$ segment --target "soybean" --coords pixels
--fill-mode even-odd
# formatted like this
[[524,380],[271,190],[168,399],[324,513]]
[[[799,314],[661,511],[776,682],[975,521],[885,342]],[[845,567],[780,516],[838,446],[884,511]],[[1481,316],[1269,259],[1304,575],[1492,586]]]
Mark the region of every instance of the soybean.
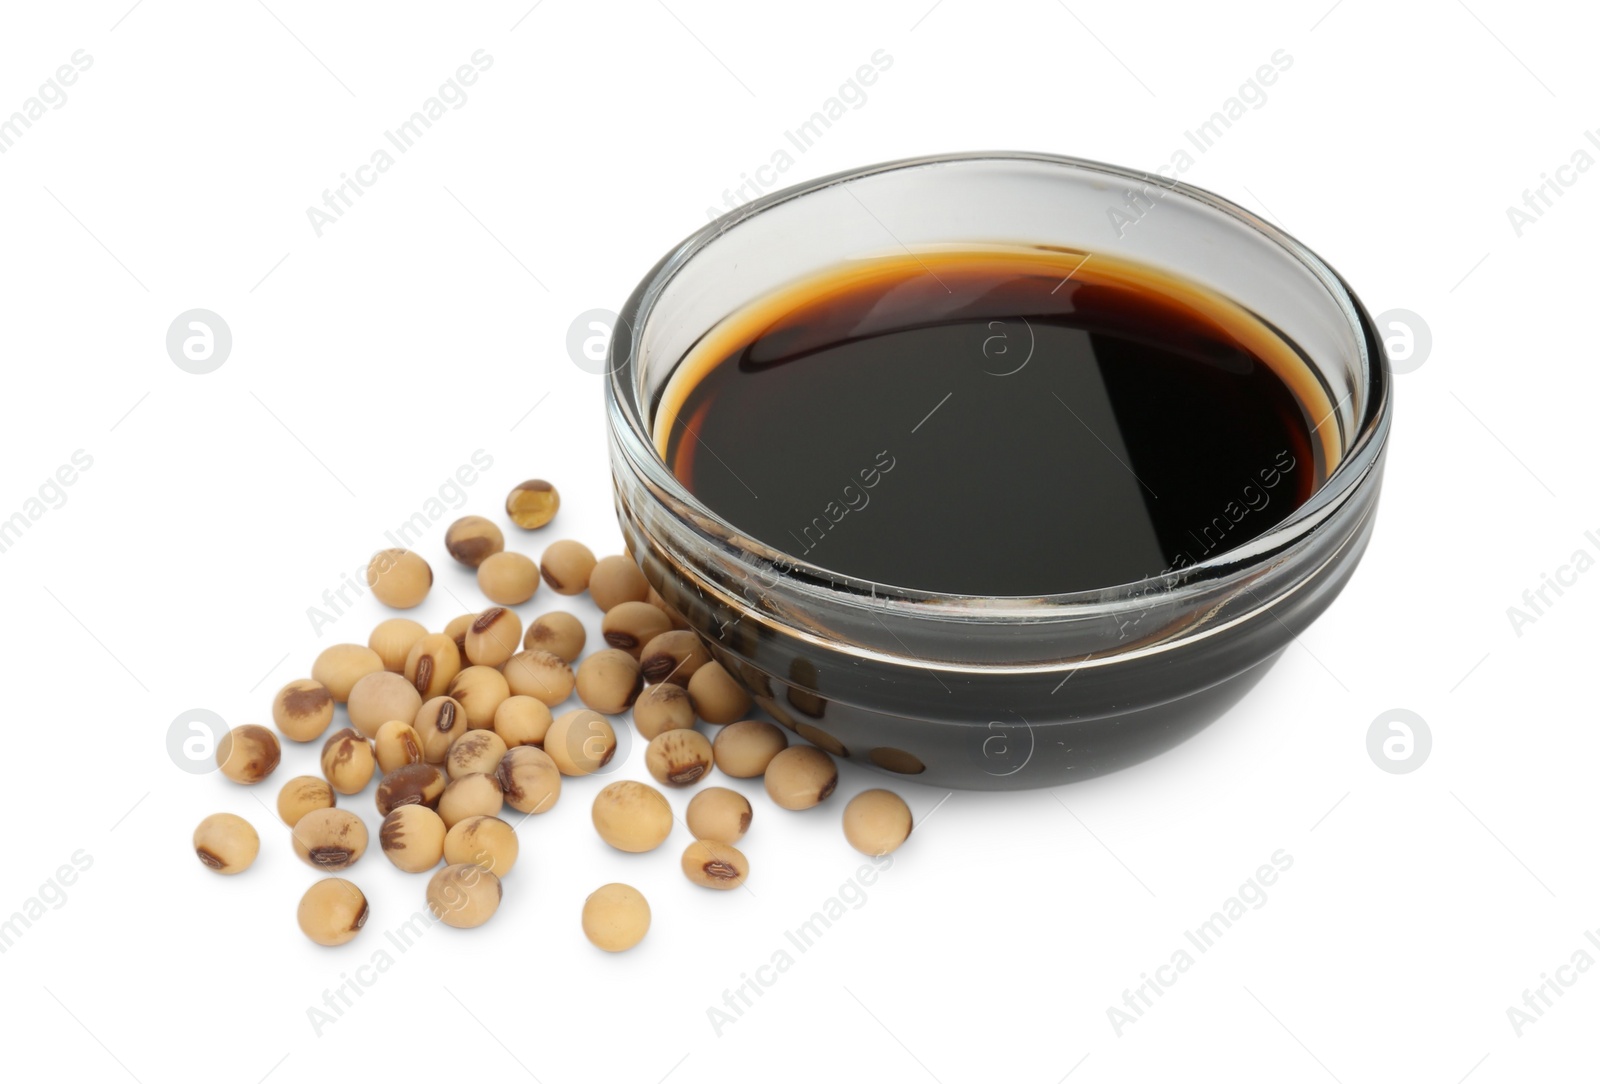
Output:
[[343,809],[329,808],[311,811],[302,817],[292,830],[292,841],[295,852],[304,861],[316,868],[328,871],[342,870],[356,863],[364,853],[368,842],[367,828],[359,817]]
[[316,739],[327,729],[334,716],[334,698],[326,687],[316,680],[298,679],[287,683],[274,697],[272,708],[273,721],[283,735],[293,741],[306,742]]
[[643,602],[647,599],[650,589],[642,571],[632,558],[625,555],[614,555],[600,559],[591,571],[588,589],[593,602],[603,611],[607,611],[624,602],[633,601]]
[[410,721],[415,717],[423,701],[414,686],[401,674],[381,670],[360,679],[351,691],[347,707],[350,723],[366,737],[375,737],[383,724],[391,720]]
[[520,605],[533,597],[541,580],[537,564],[524,554],[505,551],[488,556],[477,569],[477,582],[484,595],[493,602],[503,605]]
[[768,764],[764,779],[765,789],[774,802],[784,809],[796,811],[814,807],[832,794],[837,785],[837,768],[828,754],[812,746],[791,746],[778,753]]
[[468,628],[464,640],[466,658],[471,664],[492,667],[500,667],[517,652],[523,633],[521,620],[515,612],[502,605],[483,610]]
[[347,701],[355,684],[367,675],[384,670],[383,658],[374,649],[356,644],[334,644],[320,652],[313,664],[311,674],[313,680],[326,688],[336,702],[342,703]]
[[433,583],[432,569],[423,558],[409,550],[391,548],[378,551],[370,561],[367,571],[367,582],[375,597],[383,604],[396,609],[409,609],[417,606],[425,599]]
[[461,655],[454,640],[445,633],[427,635],[416,642],[408,654],[404,669],[404,675],[424,701],[442,695],[462,669]]
[[587,897],[582,910],[582,928],[587,939],[598,948],[608,952],[619,952],[632,948],[644,938],[650,926],[651,912],[645,897],[636,889],[626,884],[612,883],[601,887]]
[[447,696],[438,696],[421,705],[414,718],[413,725],[422,743],[423,761],[429,764],[442,764],[447,756],[450,746],[469,729],[465,712],[460,703]]
[[685,815],[685,823],[696,839],[732,844],[742,838],[748,830],[752,817],[752,809],[748,800],[741,793],[722,787],[707,787],[697,793],[689,803]]
[[307,814],[315,810],[332,808],[337,804],[333,789],[325,779],[311,776],[299,776],[287,782],[280,791],[277,800],[277,811],[281,820],[292,829]]
[[748,862],[743,853],[730,844],[709,840],[697,840],[686,847],[681,860],[681,868],[690,881],[703,887],[720,890],[730,890],[743,884],[748,874]]
[[454,618],[445,625],[443,635],[448,637],[455,643],[460,658],[465,659],[466,655],[465,641],[467,632],[471,625],[477,618],[478,614],[465,614]]
[[713,661],[699,668],[690,680],[687,688],[696,713],[703,720],[714,725],[723,725],[743,719],[751,711],[752,703],[749,695],[727,672],[721,664]]
[[380,828],[380,846],[391,863],[404,872],[413,873],[427,872],[437,866],[443,855],[447,831],[443,821],[435,811],[425,806],[412,804],[401,806],[390,811],[385,817]]
[[723,773],[735,778],[752,778],[764,774],[773,758],[787,747],[787,739],[782,729],[770,723],[757,720],[744,720],[727,726],[717,733],[713,746],[716,766]]
[[640,654],[643,646],[655,637],[670,630],[671,624],[664,612],[644,602],[623,602],[607,611],[602,621],[602,634],[608,645],[625,651],[637,658]]
[[475,864],[463,863],[448,865],[434,874],[427,887],[426,898],[430,911],[447,925],[458,928],[474,928],[487,922],[497,910],[503,894],[501,882],[495,874]]
[[548,482],[541,479],[532,479],[521,483],[512,489],[506,500],[506,511],[512,522],[523,529],[532,530],[545,526],[553,519],[559,508],[560,500],[558,491]]
[[424,762],[422,739],[411,723],[399,720],[391,720],[381,726],[374,740],[374,751],[379,770],[386,774],[404,765]]
[[397,673],[403,672],[405,662],[412,646],[427,633],[426,627],[417,621],[405,618],[391,618],[379,623],[369,637],[368,647],[380,657],[384,669]]
[[693,728],[695,713],[687,690],[675,684],[665,683],[646,687],[639,695],[633,706],[632,716],[636,729],[646,740],[652,740],[665,731]]
[[396,808],[416,804],[432,808],[436,807],[446,787],[446,779],[443,772],[434,765],[424,763],[404,765],[388,773],[380,780],[375,797],[378,814],[385,817]]
[[510,695],[509,683],[501,672],[489,666],[475,665],[464,668],[450,684],[446,694],[458,702],[466,712],[469,728],[484,730],[491,728],[498,708]]
[[530,650],[543,650],[556,655],[570,664],[578,659],[586,642],[587,635],[583,623],[572,614],[562,611],[551,611],[534,620],[529,626],[523,641],[524,648]]
[[493,732],[503,740],[509,749],[526,745],[541,746],[553,720],[549,707],[536,698],[524,695],[507,697],[495,710]]
[[561,774],[553,759],[541,749],[530,745],[511,747],[496,768],[495,777],[501,788],[506,804],[516,811],[527,814],[547,812],[556,802],[561,792]]
[[654,683],[668,682],[687,687],[695,672],[712,661],[711,657],[698,635],[687,631],[671,630],[653,637],[641,650],[640,667],[645,680]]
[[645,761],[648,771],[660,783],[674,787],[684,787],[696,783],[711,769],[713,762],[713,750],[710,742],[696,730],[669,730],[652,739],[647,748]]
[[330,737],[324,745],[321,756],[322,772],[332,788],[339,793],[347,795],[359,793],[370,782],[376,768],[376,759],[371,744],[356,728],[344,728]]
[[580,776],[592,774],[609,763],[616,750],[617,740],[615,732],[605,717],[591,710],[580,709],[567,712],[555,718],[546,735],[544,749],[564,776]]
[[642,853],[655,849],[669,836],[674,817],[669,804],[661,793],[648,785],[628,779],[609,784],[598,793],[592,806],[592,820],[597,831],[603,840],[616,849],[630,853]]
[[482,516],[468,515],[453,522],[447,529],[445,536],[445,546],[451,557],[464,566],[474,569],[478,568],[486,558],[504,549],[504,535],[496,524]]
[[640,664],[631,654],[617,649],[606,649],[585,658],[576,671],[575,684],[578,697],[588,708],[606,714],[619,714],[634,703],[643,686]]
[[436,808],[446,827],[450,828],[469,817],[482,815],[495,816],[502,810],[504,799],[503,793],[495,777],[484,773],[472,773],[453,780],[446,786]]
[[252,864],[259,852],[259,835],[249,822],[231,813],[217,813],[206,817],[193,832],[193,846],[197,857],[207,868],[224,875],[232,875],[242,872]]
[[446,772],[453,781],[470,774],[493,772],[508,749],[506,743],[491,730],[471,730],[461,736],[451,745],[445,761]]
[[449,864],[476,864],[503,878],[514,866],[519,853],[519,842],[512,825],[497,817],[484,815],[466,818],[450,828],[444,840],[444,859]]
[[508,660],[503,670],[510,692],[514,695],[531,696],[552,707],[567,699],[575,687],[575,676],[565,660],[547,651],[535,649],[522,651]]
[[540,567],[542,580],[559,594],[569,596],[581,594],[587,589],[591,573],[596,564],[596,559],[588,547],[579,542],[571,540],[562,540],[551,544],[541,556]]
[[281,760],[281,748],[276,736],[266,728],[252,723],[233,728],[221,738],[216,750],[216,761],[224,776],[237,783],[251,785],[261,782],[275,770]]
[[355,884],[342,878],[325,878],[312,885],[304,894],[297,908],[297,922],[306,936],[319,945],[331,947],[347,943],[359,933],[368,918],[369,910],[365,896]]
[[846,805],[843,816],[843,828],[847,841],[858,851],[870,857],[878,857],[891,853],[905,842],[912,830],[912,817],[908,806],[900,796],[886,789],[870,789],[857,795]]

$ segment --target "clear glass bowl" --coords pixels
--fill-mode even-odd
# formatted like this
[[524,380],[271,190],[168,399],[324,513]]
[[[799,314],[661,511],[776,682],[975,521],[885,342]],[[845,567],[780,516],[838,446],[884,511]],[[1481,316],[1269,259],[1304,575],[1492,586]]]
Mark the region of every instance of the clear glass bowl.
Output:
[[[777,721],[831,752],[938,785],[991,789],[1050,786],[1127,766],[1171,747],[1211,722],[1253,685],[1288,643],[1326,608],[1352,573],[1371,535],[1392,409],[1390,376],[1372,319],[1342,279],[1303,245],[1248,211],[1207,192],[1154,175],[1060,156],[999,152],[926,157],[871,166],[770,194],[724,216],[687,238],[652,270],[625,304],[612,339],[607,386],[610,448],[620,526],[648,580]],[[1321,425],[1335,427],[1338,464],[1307,502],[1267,533],[1178,571],[1102,589],[1030,598],[995,598],[900,589],[841,575],[748,538],[689,493],[656,453],[651,417],[661,390],[690,347],[719,321],[781,287],[856,258],[961,244],[1049,246],[1110,253],[1198,282],[1246,307],[1293,344],[1335,407]]]

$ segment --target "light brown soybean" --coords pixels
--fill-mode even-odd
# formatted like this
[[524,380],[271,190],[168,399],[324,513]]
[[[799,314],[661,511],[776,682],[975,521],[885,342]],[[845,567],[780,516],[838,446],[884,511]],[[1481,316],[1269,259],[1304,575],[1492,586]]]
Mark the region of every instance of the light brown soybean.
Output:
[[447,829],[469,817],[481,815],[495,816],[503,809],[504,797],[496,777],[482,772],[469,774],[453,780],[446,786],[436,808]]
[[297,921],[303,933],[316,944],[329,947],[342,945],[352,940],[360,931],[368,919],[369,909],[365,896],[357,886],[348,880],[330,877],[318,881],[308,888],[298,905]]
[[453,781],[469,774],[493,772],[508,749],[507,744],[491,730],[470,730],[454,740],[444,761],[447,774]]
[[454,640],[443,632],[426,636],[416,642],[409,653],[405,664],[404,675],[424,701],[443,695],[462,668],[462,658]]
[[645,759],[647,769],[656,780],[664,785],[675,787],[690,786],[700,781],[712,767],[714,758],[711,743],[695,729],[664,731],[648,743]]
[[430,911],[447,925],[457,928],[474,928],[487,922],[497,910],[503,895],[502,883],[495,874],[476,864],[462,863],[448,865],[433,875],[427,888],[426,899]]
[[380,727],[374,741],[374,751],[379,770],[385,775],[404,765],[424,762],[422,739],[410,721],[392,720]]
[[713,660],[698,635],[689,631],[670,630],[654,637],[641,649],[640,666],[645,680],[653,684],[667,682],[687,687],[690,680],[699,669]]
[[383,658],[372,648],[356,644],[335,644],[323,650],[314,661],[311,672],[312,680],[324,686],[336,702],[342,703],[347,701],[355,684],[367,675],[384,670]]
[[696,793],[689,803],[685,815],[685,822],[694,838],[732,844],[742,838],[748,830],[752,817],[752,809],[748,800],[740,793],[724,787],[707,787]]
[[367,582],[377,600],[387,606],[397,609],[409,609],[417,606],[425,599],[433,583],[432,569],[421,556],[409,550],[389,548],[374,553],[367,570]]
[[556,593],[566,596],[582,594],[587,588],[596,560],[591,550],[580,542],[572,540],[560,540],[549,545],[541,556],[540,565],[541,577]]
[[396,868],[409,873],[427,872],[437,866],[443,855],[447,830],[443,821],[435,811],[425,806],[413,804],[396,807],[386,815],[380,827],[380,845],[385,855]]
[[526,555],[509,551],[504,551],[490,556],[477,569],[477,580],[480,590],[491,602],[508,606],[520,605],[533,597],[539,585],[540,576],[537,564]]
[[395,809],[412,803],[435,809],[447,785],[447,780],[443,772],[435,765],[422,763],[404,765],[386,773],[379,783],[375,797],[376,808],[380,816],[386,816]]
[[232,729],[223,736],[216,749],[216,761],[223,775],[234,782],[251,785],[261,782],[275,770],[281,760],[281,747],[275,734],[265,727],[253,724],[245,724]]
[[362,858],[368,843],[368,832],[362,820],[351,812],[336,808],[309,811],[292,829],[293,848],[301,859],[316,868],[328,871],[338,871],[349,867]]
[[690,626],[677,611],[652,587],[648,593],[645,601],[650,605],[662,611],[667,616],[671,628],[679,630],[689,630]]
[[361,679],[351,691],[347,706],[350,723],[366,737],[375,737],[383,724],[392,720],[409,721],[415,717],[423,701],[414,686],[401,674],[380,670]]
[[192,839],[194,850],[201,863],[209,869],[220,874],[229,875],[240,873],[250,866],[258,855],[260,843],[258,833],[248,821],[232,813],[217,813],[208,816],[196,827]]
[[318,809],[332,808],[337,804],[333,789],[325,779],[311,776],[299,776],[290,780],[281,788],[277,800],[277,811],[281,820],[292,829],[307,814]]
[[593,945],[607,952],[620,952],[632,948],[644,938],[650,926],[651,916],[649,905],[642,893],[627,884],[611,883],[601,887],[587,897],[582,910],[582,928],[586,937]]
[[468,628],[464,640],[466,659],[472,664],[493,667],[500,667],[517,652],[523,633],[521,620],[515,612],[503,606],[496,606],[483,610]]
[[837,768],[828,754],[812,746],[790,746],[774,756],[767,766],[764,778],[765,789],[774,802],[784,809],[796,811],[811,808],[830,796],[837,785]]
[[752,778],[763,774],[773,758],[787,746],[787,739],[782,729],[768,722],[757,720],[746,720],[730,724],[718,732],[713,744],[716,766],[723,773],[735,778]]
[[564,776],[581,776],[591,774],[608,764],[616,751],[617,741],[614,729],[603,715],[588,709],[577,709],[556,717],[546,735],[543,748]]
[[561,774],[553,759],[541,749],[531,745],[511,747],[496,768],[495,777],[501,788],[506,804],[516,811],[527,814],[547,812],[558,800],[561,789]]
[[334,700],[328,689],[319,682],[309,679],[297,679],[283,686],[274,697],[272,708],[273,721],[283,735],[293,741],[302,742],[312,741],[326,731],[334,716]]
[[639,663],[632,655],[617,649],[606,649],[590,655],[579,664],[575,677],[575,685],[578,698],[589,708],[607,715],[621,713],[633,704],[643,686]]
[[355,728],[347,727],[331,735],[324,744],[321,756],[321,768],[331,787],[340,794],[350,795],[358,793],[371,781],[376,767],[376,758],[370,742]]
[[660,634],[670,630],[670,623],[665,614],[649,604],[640,602],[623,602],[607,611],[602,621],[602,634],[608,646],[626,651],[637,659],[645,644]]
[[476,864],[503,878],[515,864],[519,853],[519,842],[515,831],[509,823],[495,816],[482,815],[463,819],[450,828],[444,840],[444,859],[449,864]]
[[592,821],[601,838],[612,847],[628,853],[642,853],[655,849],[669,836],[673,822],[673,814],[665,797],[653,787],[630,779],[609,784],[596,795],[592,808]]
[[570,696],[575,686],[575,675],[566,661],[552,653],[536,649],[522,651],[508,660],[502,671],[511,694],[532,696],[551,707],[559,704]]
[[411,647],[428,632],[426,627],[417,621],[405,618],[391,618],[378,623],[369,637],[368,647],[380,657],[384,669],[396,673],[402,673]]
[[696,714],[703,720],[714,725],[724,725],[738,721],[748,715],[753,705],[748,692],[733,679],[719,662],[711,662],[698,669],[687,686]]
[[464,614],[450,620],[443,629],[443,635],[447,636],[456,644],[459,657],[464,660],[466,656],[466,635],[471,625],[477,618],[478,614]]
[[552,611],[538,617],[529,625],[523,641],[524,648],[530,650],[543,650],[556,655],[570,664],[578,659],[586,642],[587,634],[583,624],[576,616],[564,611]]
[[636,729],[646,740],[652,740],[665,731],[691,729],[695,722],[695,713],[687,690],[675,684],[666,683],[645,687],[633,705],[632,716]]
[[553,720],[549,707],[536,698],[524,695],[507,697],[495,711],[493,730],[505,743],[509,749],[526,745],[541,746]]
[[422,742],[423,761],[430,764],[443,764],[451,745],[462,735],[469,731],[466,714],[460,703],[447,696],[438,696],[421,705],[413,720],[413,726]]
[[529,530],[541,528],[553,519],[559,508],[560,500],[558,491],[548,482],[541,479],[532,479],[521,483],[512,489],[507,497],[505,506],[508,517],[519,527]]
[[468,515],[455,520],[446,530],[445,545],[450,556],[465,567],[477,569],[487,557],[504,550],[504,536],[499,527],[489,519],[476,515]]
[[687,847],[681,859],[681,868],[690,881],[703,887],[720,890],[730,890],[743,884],[748,874],[748,861],[741,851],[730,844],[711,840],[696,840]]
[[482,730],[491,729],[498,707],[510,696],[509,686],[503,674],[497,669],[482,665],[465,667],[450,684],[446,694],[458,702],[466,712],[469,728]]
[[843,815],[844,836],[853,848],[870,857],[878,857],[892,852],[904,843],[912,831],[912,816],[908,806],[900,796],[886,789],[869,789],[853,797],[846,806]]
[[615,555],[601,558],[590,573],[588,590],[593,601],[603,611],[608,611],[623,602],[634,601],[642,602],[647,599],[650,589],[642,571],[631,557],[624,555]]

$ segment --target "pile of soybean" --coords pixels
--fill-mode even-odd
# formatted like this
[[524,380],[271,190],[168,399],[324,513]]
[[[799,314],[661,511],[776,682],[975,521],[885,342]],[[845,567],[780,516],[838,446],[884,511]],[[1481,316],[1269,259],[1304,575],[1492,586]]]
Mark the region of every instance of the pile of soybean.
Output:
[[[631,557],[597,558],[579,541],[555,541],[535,560],[505,548],[504,532],[490,519],[470,515],[451,523],[443,540],[450,557],[473,570],[490,607],[455,619],[437,633],[401,616],[380,622],[365,645],[337,644],[319,654],[308,678],[290,681],[273,698],[271,713],[277,731],[253,723],[231,729],[215,750],[220,771],[236,784],[257,785],[270,778],[282,759],[278,734],[298,744],[321,740],[344,703],[350,725],[323,739],[320,776],[293,777],[278,792],[277,807],[298,857],[322,873],[343,873],[362,859],[370,841],[365,821],[337,803],[365,792],[374,779],[379,846],[392,865],[407,873],[430,873],[425,902],[437,919],[455,928],[479,927],[495,915],[519,849],[515,828],[500,816],[505,806],[527,817],[553,808],[565,779],[593,775],[610,762],[618,746],[612,719],[630,711],[650,775],[664,788],[697,788],[714,770],[735,779],[763,777],[766,793],[784,810],[805,810],[823,803],[837,787],[837,768],[827,753],[813,746],[790,746],[783,728],[749,716],[752,700],[653,589]],[[694,839],[682,853],[682,871],[696,885],[726,891],[744,884],[750,864],[736,845],[751,826],[752,808],[742,793],[707,785],[689,803],[684,820]],[[592,821],[601,839],[621,852],[644,853],[661,846],[672,832],[674,814],[660,789],[632,780],[609,783],[593,798]],[[343,945],[358,936],[370,913],[363,890],[342,876],[315,882],[300,901],[297,920],[304,934],[319,945]],[[650,905],[636,887],[612,883],[590,893],[581,912],[582,931],[595,946],[615,953],[635,946],[650,928]],[[902,845],[913,827],[909,808],[897,794],[876,788],[859,794],[844,808],[843,831],[851,846],[872,857]],[[249,821],[228,812],[207,816],[193,833],[194,853],[208,869],[231,876],[249,868],[259,851],[259,835]],[[372,556],[366,582],[381,604],[403,610],[422,604],[433,584],[432,569],[416,552],[388,548]],[[587,595],[603,612],[604,647],[585,656],[586,630],[575,614],[558,610],[539,615],[526,629],[513,607],[531,601],[542,583],[559,596]],[[560,508],[555,487],[533,479],[516,486],[505,500],[508,519],[526,531],[545,528]],[[713,740],[695,728],[697,720],[717,728]],[[574,695],[585,707],[554,713]]]

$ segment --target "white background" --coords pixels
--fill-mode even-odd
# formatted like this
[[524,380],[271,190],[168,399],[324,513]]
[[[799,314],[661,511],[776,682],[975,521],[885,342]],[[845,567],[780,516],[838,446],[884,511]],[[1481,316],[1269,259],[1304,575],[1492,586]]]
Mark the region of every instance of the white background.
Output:
[[[0,957],[0,1009],[9,1070],[108,1080],[415,1079],[661,1080],[1062,1080],[1571,1080],[1592,1062],[1600,973],[1586,972],[1520,1037],[1506,1013],[1600,928],[1593,651],[1600,573],[1585,574],[1518,636],[1506,610],[1593,540],[1594,262],[1600,171],[1584,174],[1519,238],[1505,214],[1596,126],[1592,15],[1504,0],[1190,4],[956,0],[855,4],[490,2],[446,13],[434,5],[122,1],[7,7],[0,17],[0,117],[19,107],[79,48],[93,64],[0,158],[5,397],[0,519],[18,510],[80,448],[94,463],[0,560],[0,607],[7,615],[9,796],[0,918],[24,907],[77,851],[93,862]],[[883,779],[848,764],[830,807],[793,816],[756,797],[749,892],[710,895],[677,873],[683,835],[646,857],[612,853],[588,827],[588,783],[527,824],[500,915],[477,932],[432,929],[319,1035],[306,1016],[422,904],[422,885],[372,853],[351,872],[374,907],[368,931],[344,950],[317,949],[295,929],[294,903],[313,878],[268,810],[283,779],[315,770],[315,748],[289,748],[276,779],[252,791],[174,767],[164,745],[169,722],[189,707],[265,723],[271,694],[335,640],[362,641],[383,612],[369,598],[318,636],[305,615],[479,448],[494,459],[459,511],[496,515],[506,490],[527,475],[552,478],[565,496],[558,523],[525,547],[568,535],[615,553],[598,380],[568,358],[566,332],[580,312],[617,308],[641,275],[881,48],[894,63],[782,182],[915,153],[1030,148],[1154,169],[1280,48],[1294,65],[1184,177],[1279,221],[1348,277],[1374,313],[1411,309],[1431,327],[1432,353],[1399,384],[1380,528],[1350,587],[1244,704],[1184,747],[1130,771],[1052,792],[984,795],[895,783],[924,824],[853,909],[719,1035],[707,1015],[858,869],[837,825],[844,798]],[[479,48],[494,62],[453,110],[319,238],[305,214]],[[1294,864],[1241,921],[1120,1036],[1106,1014],[1280,848]],[[581,900],[610,879],[639,884],[654,905],[654,928],[639,950],[609,958],[581,938]],[[189,851],[193,824],[217,809],[252,819],[264,850],[246,876],[213,877]],[[202,306],[228,321],[234,348],[212,375],[180,372],[163,346],[174,316]],[[1392,707],[1426,718],[1434,749],[1417,772],[1390,775],[1367,756],[1367,727]],[[439,576],[420,618],[434,627],[483,602],[434,536],[423,549]],[[619,775],[644,776],[638,746]],[[558,604],[543,591],[524,618]]]

